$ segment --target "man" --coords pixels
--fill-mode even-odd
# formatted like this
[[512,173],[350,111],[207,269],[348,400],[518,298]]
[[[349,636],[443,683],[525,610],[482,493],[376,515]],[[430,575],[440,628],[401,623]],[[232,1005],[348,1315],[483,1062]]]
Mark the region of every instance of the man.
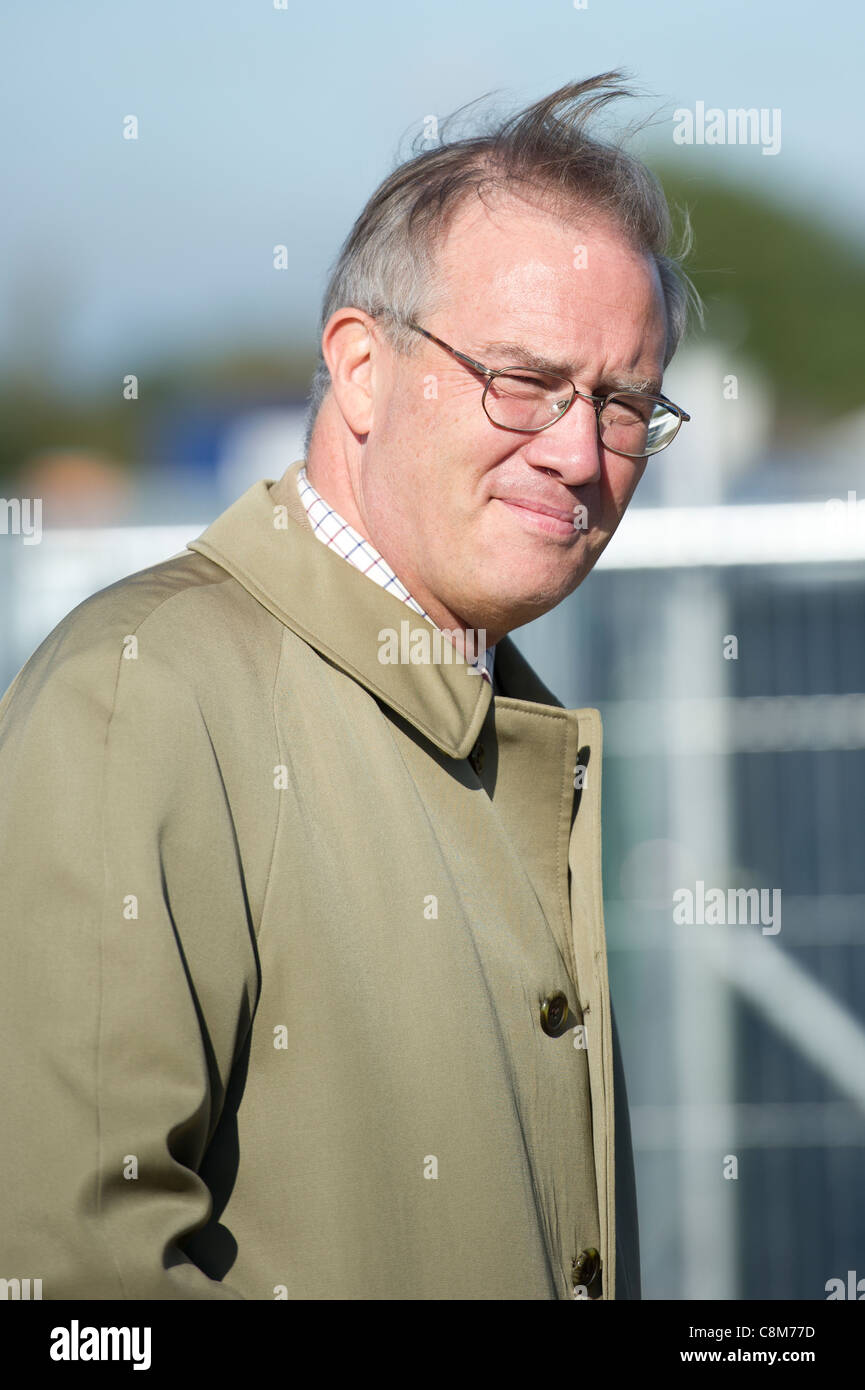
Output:
[[94,595],[59,624],[19,674],[0,706],[5,959],[3,965],[5,1076],[0,1251],[4,1273],[43,1279],[43,1298],[583,1299],[640,1297],[634,1182],[625,1090],[607,979],[600,858],[600,722],[596,710],[565,710],[521,657],[507,634],[558,604],[580,584],[613,534],[648,462],[687,417],[658,393],[684,323],[688,282],[663,250],[669,228],[663,195],[639,164],[587,136],[585,116],[620,90],[615,73],[555,93],[485,137],[443,145],[404,164],[376,191],[347,241],[328,290],[307,455],[278,481],[260,480],[180,555]]

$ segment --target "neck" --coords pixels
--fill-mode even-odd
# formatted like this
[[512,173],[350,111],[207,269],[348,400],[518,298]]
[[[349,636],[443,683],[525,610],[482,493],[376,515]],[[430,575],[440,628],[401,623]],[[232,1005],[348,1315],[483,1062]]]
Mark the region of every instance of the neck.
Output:
[[[506,634],[507,629],[476,631],[428,590],[419,575],[396,568],[386,551],[369,532],[369,528],[361,516],[357,503],[354,479],[361,467],[361,458],[354,439],[355,452],[349,458],[344,435],[331,418],[330,399],[326,398],[322,405],[310,442],[305,467],[308,480],[318,493],[348,524],[377,549],[415,600],[424,610],[439,629],[460,633],[470,654],[490,648]],[[278,503],[287,501],[289,487],[295,487],[284,474],[273,489],[274,500]]]

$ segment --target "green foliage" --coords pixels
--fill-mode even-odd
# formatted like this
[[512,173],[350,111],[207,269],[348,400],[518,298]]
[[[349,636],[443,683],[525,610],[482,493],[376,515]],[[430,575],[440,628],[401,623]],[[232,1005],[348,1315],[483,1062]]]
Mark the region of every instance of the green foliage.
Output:
[[706,336],[729,342],[763,367],[778,396],[779,415],[809,424],[827,423],[865,403],[862,348],[865,319],[865,252],[819,220],[771,202],[753,190],[727,186],[656,163],[654,168],[672,205],[687,206],[696,238],[687,269],[706,306]]

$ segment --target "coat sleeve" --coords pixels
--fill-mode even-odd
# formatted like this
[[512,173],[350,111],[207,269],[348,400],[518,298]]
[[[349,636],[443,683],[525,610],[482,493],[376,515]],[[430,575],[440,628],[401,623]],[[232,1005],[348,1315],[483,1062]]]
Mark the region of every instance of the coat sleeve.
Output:
[[228,1081],[250,1029],[256,986],[255,945],[230,807],[208,730],[190,682],[180,674],[152,613],[131,631],[107,609],[62,622],[18,675],[0,705],[0,1038],[3,1060],[0,1148],[0,1265],[5,1276],[43,1280],[44,1299],[239,1299],[228,1279],[211,1278],[184,1254],[184,1240],[211,1217],[212,1195],[198,1172],[221,1114]]

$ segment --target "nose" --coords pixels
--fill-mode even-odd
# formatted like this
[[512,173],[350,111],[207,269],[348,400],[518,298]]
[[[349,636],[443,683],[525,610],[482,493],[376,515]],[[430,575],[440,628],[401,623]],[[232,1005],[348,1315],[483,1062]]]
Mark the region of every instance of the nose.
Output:
[[601,443],[598,435],[596,409],[590,400],[577,396],[565,414],[549,427],[530,436],[522,451],[523,459],[532,466],[555,471],[565,485],[576,486],[597,482],[600,478]]

